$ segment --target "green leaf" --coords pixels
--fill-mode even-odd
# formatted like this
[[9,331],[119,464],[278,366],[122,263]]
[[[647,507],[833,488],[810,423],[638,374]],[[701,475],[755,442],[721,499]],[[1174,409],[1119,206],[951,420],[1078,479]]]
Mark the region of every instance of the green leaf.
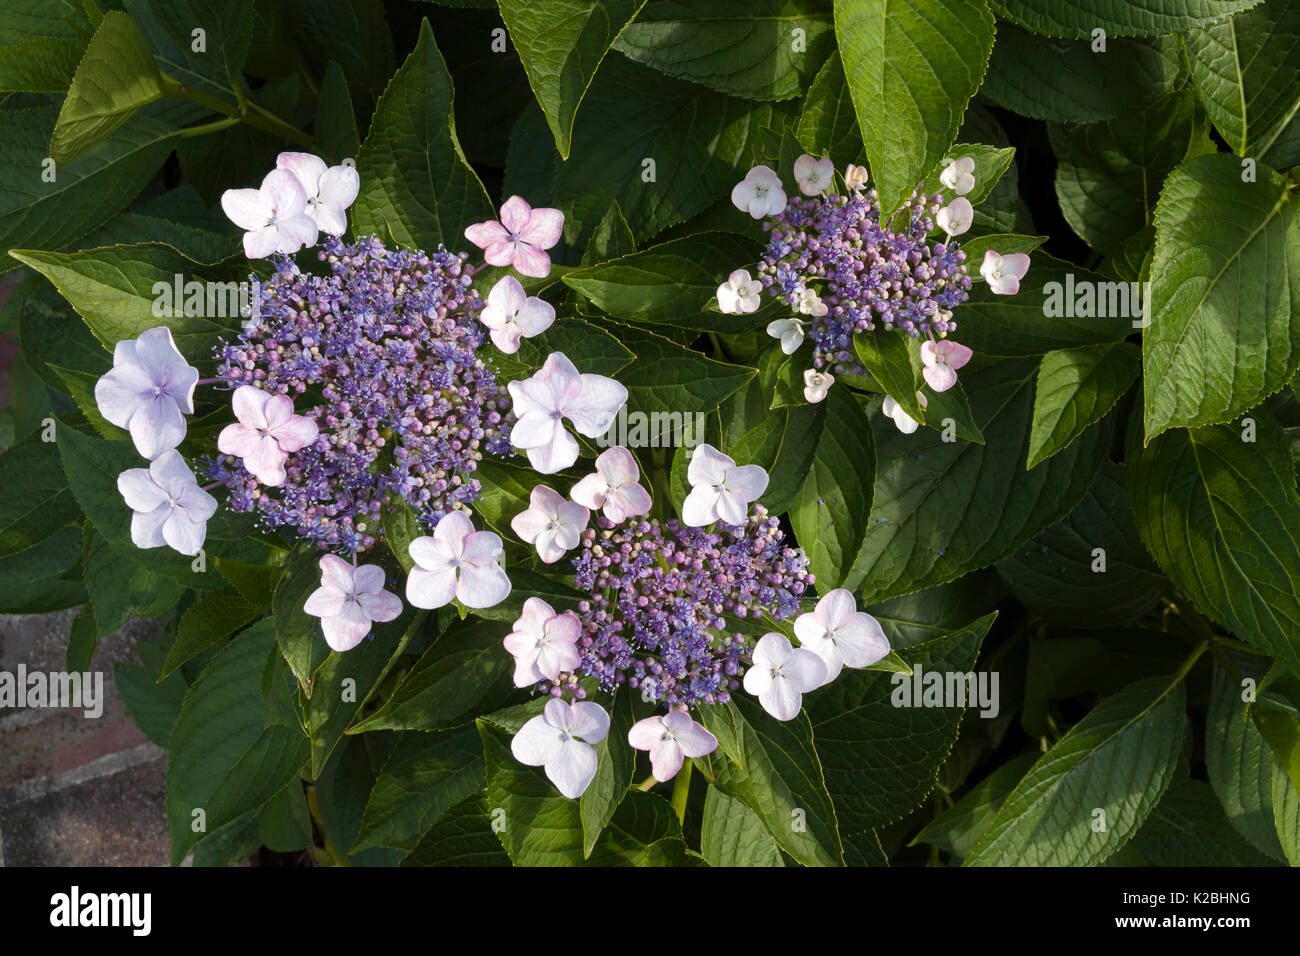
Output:
[[1133,845],[1153,866],[1168,867],[1272,866],[1276,863],[1254,849],[1232,828],[1209,785],[1201,781],[1184,778],[1175,781],[1135,837]]
[[356,158],[362,187],[352,211],[352,231],[357,235],[376,234],[402,246],[432,249],[441,242],[458,249],[464,242],[464,228],[476,222],[495,218],[495,212],[480,180],[463,155],[455,130],[452,82],[427,20],[422,22],[416,47],[392,79],[376,107],[371,129]]
[[8,45],[0,49],[0,91],[62,93],[69,88],[83,52],[83,47],[77,42],[59,37],[39,36]]
[[1167,178],[1156,212],[1156,248],[1151,274],[1151,324],[1143,340],[1146,441],[1171,427],[1204,425],[1228,421],[1287,384],[1300,366],[1300,332],[1295,316],[1300,315],[1300,219],[1284,178],[1264,167],[1257,182],[1245,183],[1239,162],[1226,154],[1210,154],[1186,160]]
[[258,816],[258,826],[259,838],[262,845],[275,852],[290,853],[304,849],[312,843],[312,825],[305,792],[300,780],[292,780],[265,804]]
[[0,486],[5,490],[0,499],[0,558],[14,555],[47,539],[77,519],[79,514],[75,500],[64,476],[57,443],[42,441],[39,434],[33,434],[0,454]]
[[328,163],[338,163],[347,158],[356,158],[360,140],[356,124],[354,108],[343,71],[336,62],[330,61],[321,80],[319,99],[319,108],[316,120],[315,135],[323,156]]
[[632,866],[641,867],[696,866],[703,864],[703,859],[686,848],[679,823],[668,801],[659,795],[634,790],[620,803],[601,840],[597,845],[589,864],[595,866]]
[[531,490],[538,484],[545,484],[547,480],[526,467],[486,457],[479,462],[473,476],[480,484],[480,494],[472,503],[474,514],[482,518],[485,523],[502,535],[515,536],[510,524],[513,518],[530,507]]
[[114,662],[114,686],[136,725],[149,740],[159,747],[167,748],[173,726],[181,711],[188,687],[182,675],[175,674],[159,682],[165,650],[154,643],[136,645],[141,664],[120,661]]
[[1043,357],[1038,374],[1027,468],[1032,468],[1068,447],[1083,431],[1103,418],[1139,376],[1141,362],[1141,349],[1131,343],[1120,341],[1074,349],[1053,350]]
[[493,822],[482,796],[476,796],[464,801],[447,813],[421,840],[414,850],[401,860],[401,866],[509,866],[511,861],[493,831]]
[[920,423],[925,423],[925,411],[917,395],[921,381],[920,343],[900,330],[879,328],[868,332],[859,332],[853,336],[854,350],[866,369],[885,392],[914,420]]
[[605,828],[611,821],[633,782],[637,752],[627,745],[628,734],[636,720],[633,708],[634,690],[624,687],[616,691],[611,708],[611,725],[608,735],[594,746],[598,756],[597,773],[579,799],[580,816],[583,830],[583,856],[590,857]]
[[1055,37],[1090,38],[1098,27],[1108,35],[1131,36],[1153,36],[1186,31],[1207,26],[1256,5],[1260,0],[1100,0],[1087,4],[1046,4],[1032,0],[989,0],[997,13],[1037,33]]
[[[945,167],[958,158],[969,158],[976,164],[974,169],[975,187],[964,196],[973,206],[977,206],[986,200],[1014,162],[1015,149],[1010,147],[996,147],[983,144],[955,143],[948,148],[943,157],[924,178],[928,193],[941,195],[946,203],[957,197],[956,191],[941,184],[939,177]],[[968,260],[973,259],[968,252]]]
[[627,256],[636,251],[636,240],[622,213],[617,201],[612,201],[602,218],[583,253],[582,266],[590,266],[602,262]]
[[933,818],[912,840],[911,844],[928,843],[960,859],[968,855],[1003,803],[1036,760],[1036,754],[1022,754],[1003,764],[974,786],[954,804]]
[[835,25],[839,48],[882,208],[891,212],[898,208],[927,173],[933,169],[955,139],[968,102],[981,83],[994,41],[994,19],[982,0],[836,0]]
[[838,51],[834,51],[820,69],[803,101],[803,106],[797,128],[797,140],[811,155],[831,157],[841,171],[848,163],[866,165],[866,155],[861,132]]
[[[317,76],[322,74],[329,61],[337,62],[345,74],[351,94],[360,116],[370,115],[393,78],[395,62],[393,35],[399,30],[387,22],[384,4],[378,0],[341,0],[325,4],[312,0],[286,0],[284,16],[292,31],[292,47]],[[401,30],[407,37],[404,48],[409,44],[409,21],[405,21]]]
[[162,673],[163,678],[172,673],[183,663],[247,625],[265,609],[252,604],[234,587],[212,591],[192,605],[181,618],[176,637],[169,651]]
[[624,329],[616,324],[608,328],[575,317],[559,319],[540,335],[522,341],[518,352],[513,358],[531,368],[540,368],[551,352],[561,351],[585,373],[614,377],[633,360],[634,355],[623,341],[626,337]]
[[650,332],[628,327],[620,335],[623,344],[635,354],[635,359],[619,372],[619,380],[629,391],[627,406],[628,413],[636,412],[686,415],[697,412],[711,412],[724,400],[756,376],[756,370],[709,359],[668,339]]
[[[1083,866],[1100,864],[1129,841],[1158,803],[1171,781],[1181,753],[1185,722],[1186,695],[1182,681],[1159,677],[1140,681],[1105,699],[1042,756],[1015,787],[966,859],[964,865],[1036,865]],[[1095,828],[1098,809],[1104,812],[1105,829]]]
[[[820,0],[751,0],[739,11],[732,0],[697,0],[688,4],[673,0],[651,0],[617,39],[614,48],[635,61],[668,74],[730,94],[760,100],[783,100],[799,95],[835,45],[830,12]],[[802,29],[801,43],[795,43],[793,29]]]
[[545,4],[530,3],[525,0],[499,0],[500,12],[528,76],[529,82],[546,118],[561,157],[568,158],[575,115],[600,64],[612,44],[644,4],[646,0],[610,0],[603,2],[588,0],[561,0]]
[[321,586],[319,562],[322,553],[310,541],[298,545],[286,560],[284,571],[274,593],[272,607],[277,645],[281,654],[307,695],[312,693],[312,676],[330,652],[320,630],[320,619],[304,613],[303,607],[308,597]]
[[970,237],[961,243],[961,250],[965,252],[968,268],[978,276],[978,267],[983,261],[985,253],[989,248],[1002,255],[1013,253],[1032,253],[1046,241],[1047,236],[1028,236],[1000,233]]
[[992,569],[966,575],[950,583],[869,605],[866,609],[879,623],[893,648],[898,650],[939,637],[959,629],[966,623],[994,609],[1007,596],[996,574]]
[[773,867],[784,866],[780,850],[758,817],[741,801],[731,797],[711,785],[706,794],[700,840],[702,854],[712,867]]
[[[804,484],[809,478],[826,418],[826,404],[776,408],[768,412],[757,425],[742,436],[726,452],[739,464],[759,464],[769,473],[769,483],[761,498],[762,505],[772,514],[782,514],[793,507]],[[827,445],[834,444],[835,438],[827,437]]]
[[1129,461],[1129,497],[1142,542],[1171,580],[1202,612],[1300,674],[1300,498],[1296,491],[1295,469],[1274,418],[1262,407],[1253,413],[1258,439],[1248,443],[1237,426],[1225,425],[1170,432],[1143,449],[1132,449]]

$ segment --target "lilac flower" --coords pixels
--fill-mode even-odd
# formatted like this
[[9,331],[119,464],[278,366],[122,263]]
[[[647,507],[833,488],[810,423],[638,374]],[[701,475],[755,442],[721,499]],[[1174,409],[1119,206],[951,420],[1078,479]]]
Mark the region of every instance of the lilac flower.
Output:
[[522,285],[512,276],[505,276],[496,283],[488,294],[485,306],[479,316],[480,321],[490,330],[492,341],[505,354],[517,353],[522,338],[530,338],[543,332],[553,324],[555,317],[555,308],[539,297],[527,297]]
[[766,471],[758,465],[737,466],[734,460],[705,442],[694,448],[687,473],[692,489],[683,503],[682,520],[687,526],[698,527],[721,521],[735,526],[743,523],[750,503],[757,500],[766,488],[769,480]]
[[160,455],[145,469],[128,469],[118,476],[117,487],[125,502],[132,509],[131,536],[136,548],[147,549],[166,545],[183,554],[194,555],[198,553],[205,539],[207,522],[215,512],[218,502],[198,485],[193,473],[177,451],[169,450]]
[[322,631],[327,643],[333,651],[344,652],[358,645],[372,629],[372,622],[387,622],[395,619],[402,613],[402,603],[396,595],[384,589],[385,577],[383,569],[377,565],[355,567],[334,554],[325,554],[320,558],[319,565],[322,573],[321,586],[308,597],[303,608],[305,613],[322,619]]
[[767,633],[757,643],[753,652],[753,666],[745,672],[744,685],[746,692],[758,697],[765,710],[780,721],[788,721],[798,714],[802,706],[802,695],[815,689],[825,683],[826,670],[821,658],[809,650],[793,647],[787,638],[778,633]]
[[667,715],[647,717],[633,725],[628,734],[628,742],[635,749],[649,752],[653,777],[662,783],[673,778],[681,769],[685,757],[698,758],[712,753],[717,747],[716,737],[682,710],[672,710]]
[[551,262],[546,251],[556,245],[562,235],[564,218],[560,210],[552,208],[533,208],[520,196],[511,196],[500,209],[500,222],[490,220],[472,225],[465,230],[465,236],[478,247],[484,250],[485,262],[495,266],[512,266],[521,274],[542,279],[550,274]]
[[958,379],[956,371],[966,365],[970,360],[973,354],[972,350],[958,343],[946,339],[926,341],[921,345],[920,354],[923,364],[923,375],[927,383],[937,392],[943,392],[955,386]]
[[595,460],[596,471],[580,480],[572,489],[570,495],[574,501],[593,510],[603,510],[604,516],[617,525],[630,517],[646,514],[651,510],[652,501],[650,493],[637,482],[640,474],[635,457],[624,446],[615,446],[601,453]]
[[468,608],[479,609],[496,605],[508,596],[512,586],[503,568],[503,549],[500,537],[491,531],[475,531],[471,521],[462,511],[452,511],[440,520],[432,536],[420,536],[409,544],[409,553],[416,566],[409,573],[407,583],[407,600],[416,607],[430,609],[441,607],[455,599]]
[[321,232],[340,237],[347,229],[346,211],[355,201],[359,193],[360,179],[355,167],[347,165],[327,167],[324,161],[315,155],[297,152],[281,152],[277,158],[277,168],[290,170],[297,179],[306,197],[305,213],[317,224]]
[[610,721],[607,713],[596,704],[588,702],[567,703],[553,699],[546,703],[543,714],[528,720],[512,740],[511,749],[517,760],[526,765],[544,767],[546,775],[562,794],[571,799],[580,797],[594,778],[598,762],[596,751],[591,745],[604,739],[608,735]]
[[537,597],[529,597],[524,603],[521,616],[514,622],[514,630],[504,638],[504,646],[515,660],[514,682],[516,687],[528,687],[544,680],[559,681],[562,675],[577,668],[580,663],[580,656],[576,645],[582,630],[581,624],[573,612],[556,613],[551,605]]
[[283,485],[285,478],[284,463],[289,454],[310,445],[319,436],[316,421],[293,413],[293,401],[287,396],[273,394],[246,384],[235,390],[231,405],[239,422],[225,427],[218,437],[218,448],[222,453],[243,459],[244,468],[263,484],[272,487]]
[[117,342],[114,351],[114,367],[97,381],[94,391],[98,410],[110,423],[129,430],[136,448],[142,456],[151,460],[178,446],[186,434],[185,415],[194,413],[193,395],[199,376],[198,371],[187,363],[176,347],[169,328],[159,327],[144,331],[137,339],[125,339]]
[[221,198],[223,212],[240,228],[246,230],[243,241],[245,255],[250,259],[263,259],[275,253],[292,254],[305,246],[310,247],[317,242],[319,231],[316,221],[307,214],[307,196],[295,173],[285,169],[276,169],[267,174],[258,189],[226,189]]
[[581,374],[563,353],[551,353],[539,371],[526,380],[509,382],[508,388],[518,420],[511,430],[511,444],[526,451],[531,465],[542,474],[552,474],[570,466],[578,459],[579,444],[564,428],[562,419],[568,418],[579,433],[589,437],[598,437],[607,431],[627,399],[627,389],[615,380],[595,374]]
[[818,655],[826,668],[825,683],[833,681],[845,666],[856,668],[867,667],[889,654],[890,644],[875,617],[859,610],[850,591],[839,588],[830,591],[820,599],[814,611],[800,615],[795,621],[794,630],[802,646]]
[[530,507],[514,516],[510,525],[520,539],[535,546],[541,561],[552,564],[578,545],[581,531],[586,527],[591,512],[585,507],[569,501],[548,486],[536,485],[530,493]]

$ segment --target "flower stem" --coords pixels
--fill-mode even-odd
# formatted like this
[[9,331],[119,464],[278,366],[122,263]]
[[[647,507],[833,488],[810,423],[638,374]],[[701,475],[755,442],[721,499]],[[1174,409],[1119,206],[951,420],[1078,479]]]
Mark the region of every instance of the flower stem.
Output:
[[[309,147],[313,145],[312,138],[255,103],[247,103],[246,108],[226,102],[194,88],[186,86],[165,75],[162,79],[165,93],[168,97],[189,99],[229,118],[280,136],[298,145]],[[219,121],[192,128],[182,135],[192,136],[225,128],[235,124],[227,121]]]
[[675,780],[671,800],[671,804],[679,822],[683,823],[689,794],[690,783],[693,767],[693,760],[687,757]]

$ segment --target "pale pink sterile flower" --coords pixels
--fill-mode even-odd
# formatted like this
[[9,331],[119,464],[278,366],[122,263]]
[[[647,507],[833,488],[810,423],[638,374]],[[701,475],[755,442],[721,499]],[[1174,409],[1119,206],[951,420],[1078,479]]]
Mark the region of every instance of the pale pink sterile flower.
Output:
[[971,157],[961,157],[948,164],[941,172],[939,178],[942,185],[952,190],[959,196],[963,196],[972,191],[977,183],[974,176],[975,162]]
[[475,530],[469,517],[463,511],[450,511],[440,519],[431,536],[421,536],[411,542],[407,549],[416,566],[407,574],[406,599],[417,608],[431,609],[445,606],[455,599],[468,608],[479,609],[495,606],[510,594],[511,583],[503,567],[504,551],[501,538],[493,532]]
[[852,164],[848,164],[845,169],[844,176],[846,188],[857,193],[866,187],[868,180],[868,172],[865,167]]
[[819,159],[807,154],[803,154],[797,158],[794,164],[794,175],[801,192],[807,196],[820,195],[830,188],[833,180],[834,168],[832,161],[828,158]]
[[751,169],[743,180],[734,187],[731,194],[731,200],[738,209],[756,219],[778,215],[786,208],[787,198],[780,180],[776,173],[767,166],[759,165]]
[[563,232],[564,216],[560,210],[547,207],[533,209],[522,197],[515,195],[506,200],[500,209],[500,221],[490,220],[468,226],[464,236],[484,251],[485,261],[492,266],[513,266],[520,274],[536,278],[543,278],[549,275],[552,261],[546,251],[557,244]]
[[504,647],[515,660],[514,682],[516,687],[529,687],[544,679],[556,682],[563,673],[574,671],[580,663],[580,656],[577,646],[582,630],[582,624],[572,610],[557,614],[549,603],[537,597],[529,597],[524,603],[521,616],[514,622],[513,629],[504,639]]
[[218,437],[218,448],[222,453],[241,458],[246,469],[261,483],[270,487],[281,486],[285,479],[284,464],[288,455],[310,445],[318,436],[318,426],[312,419],[293,413],[293,400],[286,395],[274,394],[247,384],[235,390],[232,400],[232,408],[239,421],[224,428]]
[[651,510],[652,496],[638,481],[640,476],[639,467],[633,454],[624,446],[615,446],[601,453],[595,460],[596,471],[580,480],[571,490],[570,497],[576,502],[593,510],[602,510],[605,517],[618,525],[630,517],[646,514]]
[[[882,407],[882,412],[893,420],[897,428],[905,434],[913,434],[919,426],[919,422],[914,419],[890,396],[886,395]],[[928,406],[928,401],[922,392],[917,391],[917,396],[919,404],[923,409]]]
[[752,664],[744,675],[743,686],[747,693],[757,697],[766,711],[779,720],[786,721],[795,717],[802,707],[802,696],[825,683],[825,666],[820,657],[805,648],[795,648],[783,634],[766,633],[755,645],[752,655]]
[[822,661],[826,669],[824,683],[829,683],[838,677],[843,667],[858,668],[869,666],[885,657],[891,651],[888,640],[876,619],[867,613],[859,611],[850,591],[841,588],[830,591],[819,600],[814,610],[798,616],[793,628],[802,646],[816,654]]
[[386,622],[396,619],[404,608],[398,596],[384,589],[385,574],[381,566],[370,564],[356,567],[335,554],[325,554],[320,558],[321,586],[308,597],[302,608],[306,614],[321,618],[322,631],[327,644],[333,651],[344,652],[358,645],[372,629],[372,622]]
[[316,222],[320,230],[334,236],[341,236],[347,229],[346,211],[358,197],[360,182],[359,175],[355,167],[346,164],[330,167],[320,158],[309,153],[283,152],[277,157],[277,168],[289,170],[295,175],[306,196],[305,213]]
[[668,714],[646,718],[635,723],[629,730],[628,742],[634,749],[649,752],[653,777],[661,783],[671,779],[680,771],[686,757],[699,758],[712,753],[717,747],[717,738],[683,710],[672,710]]
[[803,394],[808,403],[815,404],[821,402],[826,398],[830,387],[834,384],[835,379],[831,373],[809,368],[803,374],[805,385]]
[[129,431],[137,451],[150,460],[178,446],[187,433],[184,415],[194,413],[193,395],[199,376],[198,370],[189,365],[176,347],[169,328],[159,327],[144,331],[137,339],[125,339],[117,342],[114,349],[113,368],[97,380],[94,391],[97,407],[106,420]]
[[599,760],[592,744],[602,741],[608,734],[610,722],[608,714],[594,702],[580,701],[571,704],[552,698],[546,704],[542,714],[527,721],[512,740],[511,749],[515,758],[525,765],[544,767],[546,775],[562,794],[571,799],[579,798],[593,780]]
[[720,311],[729,314],[749,314],[759,309],[762,286],[758,281],[752,279],[748,270],[734,270],[726,282],[717,288],[717,298]]
[[627,389],[614,379],[594,374],[581,374],[565,354],[556,352],[550,355],[541,368],[528,379],[507,383],[518,420],[511,429],[510,439],[513,446],[525,450],[534,469],[543,474],[552,474],[573,465],[580,453],[576,439],[564,428],[563,419],[568,418],[580,434],[594,438],[605,434],[627,400]]
[[826,316],[828,309],[815,290],[808,288],[804,288],[798,294],[797,302],[798,311],[802,314],[818,317]]
[[528,297],[520,281],[512,276],[505,276],[496,283],[486,296],[486,304],[477,317],[489,330],[493,343],[505,354],[517,353],[522,338],[530,338],[543,332],[553,324],[556,312],[553,306],[539,297]]
[[946,233],[950,239],[967,231],[973,223],[973,208],[970,202],[960,196],[939,210],[936,216],[936,225]]
[[990,249],[985,252],[984,260],[980,267],[980,272],[994,294],[1018,294],[1020,281],[1026,274],[1030,265],[1030,255],[1019,253],[1001,255]]
[[966,365],[974,354],[970,348],[950,340],[928,340],[921,345],[920,354],[923,364],[923,375],[927,383],[937,392],[943,392],[951,388],[957,383],[958,377],[956,371]]
[[759,465],[738,466],[734,460],[707,443],[702,443],[694,449],[687,470],[687,476],[692,488],[682,505],[682,523],[693,528],[719,521],[732,525],[742,525],[748,514],[749,504],[758,499],[766,489],[769,479],[767,472]]
[[147,469],[129,469],[118,475],[117,487],[125,502],[132,510],[131,533],[132,541],[138,548],[147,549],[166,545],[183,554],[194,555],[200,551],[206,535],[206,523],[216,511],[217,503],[213,497],[198,486],[195,476],[179,453],[175,449],[164,452],[152,461]]
[[224,192],[221,199],[222,210],[240,228],[246,230],[243,240],[245,254],[250,259],[266,258],[273,253],[293,254],[303,247],[315,245],[319,234],[317,222],[307,212],[307,195],[295,174],[287,169],[276,169],[267,174],[258,189],[231,189]]
[[775,320],[769,323],[766,329],[768,335],[779,340],[782,352],[787,355],[793,354],[803,342],[805,321],[795,317]]
[[534,545],[542,561],[549,564],[557,561],[578,544],[582,530],[586,528],[590,515],[588,508],[568,500],[557,492],[545,485],[537,485],[531,491],[529,508],[515,515],[510,525],[521,540]]

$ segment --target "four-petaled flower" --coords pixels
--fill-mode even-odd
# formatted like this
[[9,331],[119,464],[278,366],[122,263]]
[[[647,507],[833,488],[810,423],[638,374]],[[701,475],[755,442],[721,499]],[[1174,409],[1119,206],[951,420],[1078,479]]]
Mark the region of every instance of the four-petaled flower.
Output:
[[588,508],[568,500],[547,485],[537,485],[531,491],[529,508],[515,515],[510,526],[522,540],[534,545],[542,562],[555,563],[579,543],[581,532],[587,525],[590,515]]
[[767,216],[776,216],[786,209],[787,198],[780,180],[776,173],[767,166],[760,165],[752,168],[743,180],[734,187],[731,194],[731,200],[738,209],[749,214],[753,219],[761,219]]
[[834,376],[829,373],[815,369],[807,369],[803,374],[805,385],[803,394],[808,403],[815,404],[821,402],[827,397],[828,391],[835,381]]
[[672,779],[680,770],[686,757],[699,758],[712,753],[717,747],[717,738],[701,725],[692,719],[686,711],[674,709],[665,715],[649,717],[635,723],[629,730],[628,742],[635,749],[649,752],[653,777],[661,782]]
[[686,472],[692,488],[683,503],[681,520],[688,527],[700,527],[719,521],[735,526],[743,524],[747,517],[749,504],[759,498],[766,489],[769,477],[766,471],[759,465],[738,466],[734,460],[707,443],[702,443],[694,449]]
[[868,172],[865,167],[852,164],[847,164],[844,175],[846,188],[854,192],[859,192],[866,187],[868,180]]
[[[886,395],[882,407],[882,412],[893,420],[897,428],[905,434],[913,434],[920,424],[914,419],[894,400],[892,396]],[[921,409],[927,407],[928,402],[924,394],[918,391],[917,396]]]
[[804,288],[798,294],[798,311],[802,314],[817,317],[825,316],[828,312],[828,308],[814,289]]
[[595,460],[596,471],[588,475],[575,484],[570,493],[572,500],[593,510],[602,510],[605,517],[615,524],[620,524],[628,518],[649,513],[652,503],[651,495],[638,481],[640,474],[636,459],[628,449],[622,446],[615,446],[601,453]]
[[245,254],[250,259],[266,258],[273,253],[293,254],[303,247],[315,245],[319,234],[317,222],[307,212],[307,195],[295,174],[288,169],[276,169],[267,174],[258,189],[226,189],[221,198],[221,206],[228,217],[245,232],[243,243]]
[[303,190],[306,198],[305,212],[317,225],[322,232],[340,237],[347,229],[346,211],[355,201],[359,192],[360,178],[355,167],[347,165],[328,167],[322,159],[310,153],[284,152],[277,157],[277,168],[286,169],[294,174]]
[[719,308],[723,313],[732,314],[752,313],[758,309],[760,302],[761,284],[752,278],[748,271],[743,269],[732,272],[727,281],[717,288],[717,297]]
[[941,172],[939,178],[942,185],[953,190],[959,196],[963,196],[972,191],[977,183],[974,176],[975,162],[971,157],[961,157],[948,164]]
[[593,745],[607,737],[610,722],[608,714],[595,703],[581,701],[570,704],[552,698],[546,704],[542,714],[527,721],[512,740],[511,749],[516,759],[526,765],[544,767],[546,775],[564,796],[574,800],[585,791],[596,773],[598,758]]
[[1030,257],[1023,253],[1001,255],[990,249],[985,252],[984,260],[980,267],[980,272],[994,294],[1018,294],[1020,281],[1026,274],[1030,264]]
[[509,382],[508,388],[518,420],[511,429],[510,438],[512,445],[525,450],[532,466],[542,474],[552,474],[572,465],[579,457],[579,445],[563,426],[563,419],[568,418],[581,435],[598,438],[607,431],[628,398],[627,388],[611,378],[594,374],[581,374],[565,355],[557,352],[550,355],[540,370],[528,379]]
[[522,338],[530,338],[543,332],[553,324],[555,317],[555,309],[551,304],[538,297],[528,297],[521,283],[512,276],[505,276],[495,284],[488,294],[486,304],[479,314],[479,319],[489,330],[493,343],[505,354],[517,353]]
[[803,342],[805,321],[795,317],[775,320],[769,323],[766,329],[768,335],[779,340],[782,352],[787,355],[793,354]]
[[408,551],[416,566],[408,574],[406,589],[407,600],[414,606],[427,609],[442,607],[455,599],[468,608],[482,609],[496,605],[507,597],[511,589],[511,583],[503,567],[503,547],[499,535],[489,531],[475,531],[471,520],[461,511],[451,511],[439,520],[432,536],[421,536],[411,541]]
[[500,209],[500,221],[490,220],[468,226],[464,235],[484,252],[485,261],[492,266],[513,266],[520,274],[536,278],[548,277],[552,262],[546,251],[557,244],[563,232],[564,216],[560,210],[547,207],[534,209],[522,197],[515,195],[506,200]]
[[117,487],[125,502],[132,510],[131,533],[132,541],[138,548],[147,549],[166,545],[183,554],[197,555],[206,537],[206,524],[217,509],[216,499],[199,487],[194,475],[179,453],[173,449],[165,452],[151,462],[147,469],[129,469],[118,475]]
[[752,653],[752,665],[744,674],[743,685],[746,692],[758,697],[761,704],[768,713],[782,721],[790,720],[798,714],[802,705],[802,695],[815,689],[825,683],[825,666],[820,658],[810,650],[793,647],[786,637],[778,633],[767,633],[757,642]]
[[951,388],[957,383],[958,377],[955,371],[966,365],[974,354],[970,348],[950,340],[928,340],[921,345],[920,354],[924,367],[922,372],[926,382],[937,392],[943,392]]
[[198,370],[189,365],[177,349],[168,328],[159,327],[144,331],[138,338],[117,341],[114,351],[114,367],[97,381],[94,391],[98,410],[110,423],[129,430],[136,448],[142,456],[151,460],[179,445],[186,433],[184,415],[194,413],[193,395],[199,376]]
[[832,161],[828,158],[819,159],[807,154],[803,154],[797,158],[794,164],[794,175],[801,192],[808,197],[823,194],[832,184],[834,169]]
[[935,220],[937,225],[951,238],[967,231],[973,223],[973,208],[970,202],[963,197],[959,197],[939,210]]
[[843,588],[831,590],[819,600],[814,610],[798,616],[793,628],[802,646],[816,654],[822,661],[826,669],[825,683],[830,683],[839,675],[843,667],[858,668],[869,666],[886,656],[890,649],[888,640],[876,619],[867,613],[859,611],[851,592]]
[[385,574],[381,566],[370,564],[356,567],[334,554],[325,554],[320,558],[321,586],[308,597],[303,607],[305,614],[321,618],[322,631],[327,644],[333,651],[344,652],[358,645],[372,629],[372,622],[386,622],[396,619],[402,612],[402,602],[394,593],[384,590]]
[[239,422],[225,427],[218,437],[218,450],[242,459],[245,468],[261,483],[269,487],[279,487],[285,480],[284,464],[289,453],[297,451],[313,443],[318,436],[318,425],[311,419],[294,413],[292,399],[285,395],[274,394],[250,385],[244,385],[235,390],[231,405]]
[[561,674],[573,671],[581,663],[577,645],[582,629],[581,623],[571,610],[557,614],[549,603],[537,597],[529,597],[524,603],[521,616],[514,622],[513,629],[504,639],[504,647],[515,659],[514,683],[517,688],[529,687],[544,679],[557,682]]

